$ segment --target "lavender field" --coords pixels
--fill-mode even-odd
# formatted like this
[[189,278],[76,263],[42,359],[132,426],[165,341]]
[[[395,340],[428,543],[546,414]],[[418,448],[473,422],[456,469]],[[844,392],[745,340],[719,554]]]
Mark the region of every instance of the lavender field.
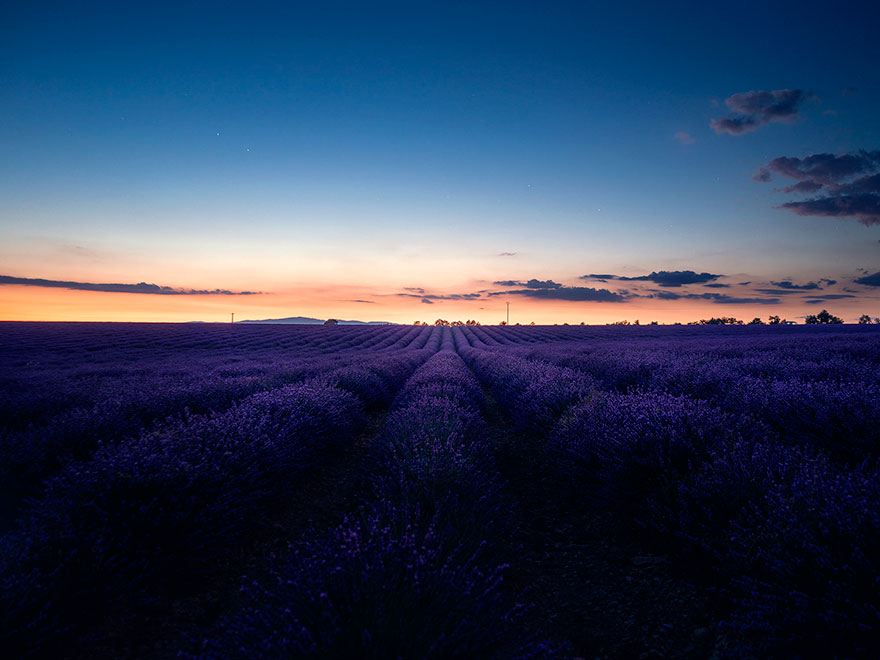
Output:
[[0,641],[6,657],[265,658],[869,658],[880,654],[880,329],[876,326],[801,326],[467,327],[0,323]]

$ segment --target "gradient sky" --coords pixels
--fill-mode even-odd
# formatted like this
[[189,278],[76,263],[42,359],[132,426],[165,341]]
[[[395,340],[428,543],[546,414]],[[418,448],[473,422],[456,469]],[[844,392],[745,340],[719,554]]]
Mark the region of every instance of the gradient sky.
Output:
[[176,321],[314,316],[404,322],[470,318],[497,324],[509,300],[512,322],[685,321],[712,316],[801,318],[824,307],[848,321],[880,314],[880,80],[877,64],[878,10],[873,2],[829,3],[478,3],[251,3],[4,2],[0,20],[0,319]]

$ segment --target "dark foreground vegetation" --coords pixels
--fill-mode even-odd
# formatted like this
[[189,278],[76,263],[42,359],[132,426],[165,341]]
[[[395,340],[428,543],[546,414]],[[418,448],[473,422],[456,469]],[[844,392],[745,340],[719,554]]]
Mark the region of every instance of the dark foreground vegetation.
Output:
[[6,657],[152,658],[307,657],[338,658],[875,658],[880,653],[880,331],[876,326],[597,327],[247,326],[4,323],[0,325],[0,640]]

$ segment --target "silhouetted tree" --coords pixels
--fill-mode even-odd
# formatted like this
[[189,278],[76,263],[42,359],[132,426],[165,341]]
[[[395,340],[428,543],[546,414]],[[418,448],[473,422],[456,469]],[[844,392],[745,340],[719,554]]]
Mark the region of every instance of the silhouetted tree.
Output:
[[863,314],[863,315],[859,317],[858,323],[861,324],[870,324],[873,322],[871,317],[867,314]]
[[702,319],[696,324],[703,325],[744,325],[743,321],[740,320],[733,317],[713,317],[709,319]]
[[808,315],[805,320],[805,324],[842,324],[843,322],[841,318],[832,315],[826,310],[824,309],[816,315]]
[[772,315],[768,317],[768,324],[774,325],[778,324],[782,324],[785,320],[783,319],[776,315]]
[[324,323],[324,325],[338,325],[338,320],[334,319],[327,319]]

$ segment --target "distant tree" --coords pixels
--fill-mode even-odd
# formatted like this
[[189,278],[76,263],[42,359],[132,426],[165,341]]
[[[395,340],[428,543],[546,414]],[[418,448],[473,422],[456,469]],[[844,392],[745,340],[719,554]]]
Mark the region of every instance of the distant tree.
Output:
[[324,325],[338,325],[339,321],[335,319],[327,319],[324,323]]
[[772,315],[768,317],[768,324],[774,325],[783,323],[783,319],[776,315]]
[[502,321],[498,324],[501,326],[506,326],[507,324],[507,322],[506,321]]
[[841,318],[832,315],[826,310],[824,309],[816,315],[808,315],[805,320],[805,324],[842,324],[843,322]]
[[871,317],[867,314],[863,314],[863,315],[859,317],[858,323],[861,324],[870,324],[873,322]]
[[535,324],[535,322],[533,321],[529,323],[531,324],[529,325],[534,326]]
[[713,317],[709,319],[702,319],[697,323],[700,325],[744,325],[743,321],[740,320],[733,317]]
[[436,326],[448,326],[450,325],[449,321],[442,319],[437,319],[434,324]]
[[654,326],[658,325],[658,322],[654,320],[650,322],[650,325]]
[[756,317],[751,321],[750,321],[748,325],[760,325],[764,324],[760,317]]
[[641,324],[640,323],[638,319],[637,319],[633,321],[632,325],[633,325],[637,326]]

